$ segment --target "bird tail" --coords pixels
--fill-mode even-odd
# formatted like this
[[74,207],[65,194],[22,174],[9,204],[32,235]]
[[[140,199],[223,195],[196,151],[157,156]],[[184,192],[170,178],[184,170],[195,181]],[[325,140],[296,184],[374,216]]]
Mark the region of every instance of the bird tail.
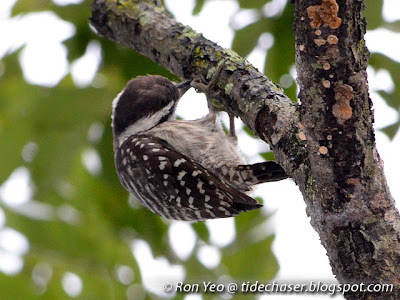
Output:
[[272,182],[282,180],[288,178],[288,176],[285,172],[280,165],[273,161],[269,161],[265,162],[249,165],[240,165],[235,168],[241,174],[242,178],[249,176],[251,177],[250,181],[252,180],[257,184],[267,182]]
[[221,180],[237,188],[242,191],[247,191],[251,190],[251,186],[267,182],[272,182],[282,180],[288,178],[288,176],[285,172],[280,165],[275,162],[271,161],[266,162],[258,163],[250,165],[241,165],[233,167],[223,166],[221,169]]

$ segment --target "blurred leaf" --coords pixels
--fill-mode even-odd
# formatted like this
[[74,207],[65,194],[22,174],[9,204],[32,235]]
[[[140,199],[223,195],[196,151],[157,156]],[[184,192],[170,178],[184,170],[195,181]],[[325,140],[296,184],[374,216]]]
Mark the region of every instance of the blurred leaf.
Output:
[[42,296],[37,293],[34,293],[34,289],[31,280],[31,276],[24,274],[19,275],[16,277],[8,276],[0,272],[0,298],[5,299],[43,299]]
[[208,242],[209,240],[210,234],[208,229],[204,222],[197,222],[190,225],[192,226],[192,227],[196,233],[199,238],[205,242]]
[[[59,294],[61,277],[66,272],[73,272],[80,276],[83,281],[84,287],[81,297],[85,295],[99,299],[104,297],[111,298],[117,293],[123,295],[126,291],[118,292],[116,285],[122,288],[114,276],[116,265],[121,264],[130,265],[136,275],[141,274],[132,256],[128,245],[124,243],[104,225],[104,222],[93,214],[86,215],[85,212],[81,212],[81,221],[76,225],[72,225],[53,218],[51,221],[44,221],[23,217],[5,208],[8,225],[29,237],[30,251],[25,258],[25,267],[23,272],[31,273],[35,263],[44,262],[52,267],[53,278],[50,284],[50,290],[54,289],[54,295]],[[52,294],[46,294],[50,300]],[[140,276],[136,276],[136,280],[140,280]]]
[[255,139],[258,139],[255,135],[247,125],[245,125],[244,127],[243,125],[243,130],[251,137]]
[[[397,62],[382,54],[378,53],[373,53],[370,60],[370,65],[374,67],[376,70],[383,69],[387,70],[390,74],[393,79],[400,78],[400,63]],[[394,89],[390,94],[384,91],[378,91],[379,95],[381,95],[389,106],[393,108],[398,112],[398,117],[400,114],[400,90],[399,86],[395,82]],[[396,123],[389,126],[382,130],[388,137],[392,139],[396,134],[399,128],[399,127]]]
[[399,130],[400,126],[400,121],[397,122],[382,129],[381,130],[392,140],[395,136]]
[[400,111],[400,92],[399,94],[400,89],[398,87],[394,92],[390,94],[384,91],[379,91],[378,93],[385,99],[387,104],[392,107],[398,111]]
[[[274,44],[268,51],[264,69],[264,73],[275,82],[279,83],[282,76],[289,74],[291,69],[294,64],[295,55],[294,48],[294,39],[291,28],[288,24],[291,24],[293,19],[293,9],[292,5],[286,5],[282,14],[278,16],[269,18],[265,17],[262,17],[257,21],[243,28],[236,31],[232,45],[232,49],[243,56],[248,56],[254,49],[257,45],[260,37],[263,33],[271,33],[274,38]],[[296,84],[292,84],[287,88],[285,88],[285,92],[291,99],[296,100]],[[250,2],[246,1],[241,1],[248,4],[245,5],[250,5]]]
[[[113,267],[117,262],[129,261],[133,260],[128,247],[120,241],[116,235],[106,226],[106,223],[93,213],[89,213],[80,211],[80,220],[75,226],[60,220],[57,215],[57,209],[60,207],[52,207],[52,213],[49,221],[44,221],[27,217],[23,217],[9,209],[6,209],[7,223],[9,226],[19,231],[28,236],[32,251],[31,255],[41,255],[45,256],[52,253],[51,257],[56,259],[69,260],[71,265],[74,264],[78,265],[82,263],[95,266]],[[37,207],[31,209],[39,209]]]
[[215,282],[217,278],[217,273],[215,270],[211,270],[207,268],[202,264],[199,261],[195,256],[191,256],[186,262],[186,275],[185,282],[190,283],[200,283],[204,281],[211,281]]
[[125,232],[130,239],[137,238],[145,240],[149,243],[155,256],[166,255],[167,244],[166,235],[168,227],[159,216],[155,215],[145,208],[135,200],[136,208],[129,206],[128,197],[128,193],[117,181],[115,170],[113,172],[116,182],[107,182],[101,177],[95,177],[91,176],[78,165],[74,173],[73,173],[71,182],[76,190],[76,196],[70,200],[79,209],[86,210],[95,212],[94,217],[104,220],[115,236],[119,236]]
[[240,280],[241,282],[250,281],[254,281],[262,279],[264,282],[274,278],[279,268],[277,261],[271,250],[271,245],[274,239],[273,234],[266,239],[252,244],[247,244],[238,251],[232,252],[224,251],[224,255],[221,262],[226,266],[230,275],[236,280]]
[[103,128],[104,130],[101,139],[96,143],[91,145],[96,149],[101,158],[102,168],[101,178],[115,191],[118,190],[125,192],[123,194],[126,198],[127,195],[121,185],[118,178],[116,171],[114,162],[113,145],[113,141],[111,123],[111,119],[107,116],[100,124],[104,126]]
[[264,204],[264,202],[263,198],[259,197],[259,196],[253,198],[258,201],[260,204]]
[[[387,70],[390,74],[393,79],[400,78],[400,63],[397,62],[382,54],[378,53],[373,53],[370,60],[370,65],[372,65],[376,70],[383,69]],[[400,106],[400,89],[396,84],[392,95],[382,91],[378,92],[386,99],[388,105],[398,110]]]
[[258,42],[260,35],[265,32],[268,31],[271,26],[271,21],[267,18],[262,18],[257,21],[241,29],[235,31],[235,35],[232,44],[232,49],[242,56],[248,56],[256,46]]
[[400,21],[393,21],[395,22],[387,23],[386,23],[381,26],[387,29],[390,30],[397,32],[400,32]]
[[33,12],[38,12],[55,9],[55,5],[52,1],[48,0],[18,0],[14,6],[12,10],[12,15],[14,16],[22,13]]
[[1,62],[3,62],[6,74],[13,73],[13,76],[5,76],[1,77],[0,84],[0,142],[1,146],[0,165],[0,183],[4,181],[11,173],[12,171],[23,163],[22,156],[22,151],[25,144],[30,141],[32,127],[24,121],[27,109],[30,104],[31,89],[26,84],[22,77],[21,71],[17,59],[17,53],[14,53]]
[[273,152],[263,152],[265,153],[260,153],[261,156],[267,161],[275,161],[275,157]]
[[196,3],[194,8],[193,9],[192,14],[194,15],[198,15],[200,13],[204,6],[205,2],[205,0],[196,0]]
[[367,26],[368,30],[372,30],[377,28],[383,25],[384,21],[383,20],[382,12],[383,0],[375,0],[373,1],[368,1],[366,4],[366,8],[364,11],[364,16],[366,17],[367,21]]
[[21,124],[27,124],[31,129],[30,139],[38,144],[38,152],[30,167],[32,177],[36,183],[38,189],[36,194],[39,199],[45,199],[48,203],[52,197],[48,194],[56,191],[60,184],[71,171],[71,167],[80,160],[83,150],[88,144],[87,136],[90,125],[96,121],[104,119],[110,115],[110,100],[115,94],[105,90],[90,88],[83,90],[72,88],[66,78],[57,89],[46,89],[30,86],[30,104],[26,109],[24,116],[20,120]]
[[70,262],[55,258],[51,259],[50,256],[33,255],[29,255],[26,259],[26,265],[24,273],[31,277],[29,286],[32,288],[32,294],[38,294],[41,289],[33,279],[34,277],[37,281],[38,273],[37,266],[45,262],[51,269],[51,277],[46,286],[46,292],[42,295],[40,295],[40,299],[65,299],[70,298],[63,289],[62,282],[66,272],[71,272],[79,276],[82,282],[82,292],[79,296],[79,299],[121,299],[125,297],[127,287],[118,281],[115,268],[107,269],[97,266],[89,264],[83,260]]
[[242,242],[247,243],[249,238],[249,232],[253,229],[258,226],[265,220],[265,216],[263,214],[261,209],[257,209],[246,213],[247,214],[242,214],[235,218],[235,224],[236,234],[239,240],[240,238]]
[[[264,29],[267,30],[274,36],[274,46],[267,51],[267,58],[265,62],[264,73],[273,81],[278,83],[283,75],[289,74],[291,68],[295,63],[294,37],[292,32],[292,28],[287,24],[292,24],[293,18],[293,5],[287,4],[282,14],[278,17],[274,19],[270,26]],[[293,100],[296,99],[296,87],[294,83],[288,88],[284,89],[286,95]]]
[[240,7],[240,8],[247,9],[260,9],[267,3],[271,1],[269,0],[238,0]]
[[87,21],[86,23],[80,24],[74,24],[76,28],[76,34],[71,38],[65,41],[64,44],[68,49],[68,59],[69,61],[73,61],[79,58],[84,54],[89,43],[94,37],[93,33],[88,26]]

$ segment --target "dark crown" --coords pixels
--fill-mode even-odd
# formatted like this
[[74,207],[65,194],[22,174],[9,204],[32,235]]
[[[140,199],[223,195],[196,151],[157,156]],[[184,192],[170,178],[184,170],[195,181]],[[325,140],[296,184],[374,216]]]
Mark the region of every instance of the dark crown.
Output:
[[[121,133],[129,126],[141,119],[151,116],[169,104],[178,100],[180,95],[178,90],[171,81],[164,77],[157,75],[149,75],[145,76],[139,76],[128,82],[122,93],[116,101],[113,113],[113,125],[114,133],[117,135]],[[169,111],[165,114],[165,120],[174,112],[175,108],[175,103],[174,103]]]

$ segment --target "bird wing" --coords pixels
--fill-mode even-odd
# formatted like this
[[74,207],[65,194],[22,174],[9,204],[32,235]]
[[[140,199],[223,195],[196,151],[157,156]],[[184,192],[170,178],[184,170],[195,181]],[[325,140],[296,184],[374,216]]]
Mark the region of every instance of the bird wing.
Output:
[[257,201],[223,182],[215,175],[190,158],[178,152],[165,141],[157,137],[142,134],[134,135],[126,140],[117,151],[116,165],[121,183],[129,191],[143,204],[154,212],[169,219],[188,220],[202,220],[235,216],[239,213],[262,207]]

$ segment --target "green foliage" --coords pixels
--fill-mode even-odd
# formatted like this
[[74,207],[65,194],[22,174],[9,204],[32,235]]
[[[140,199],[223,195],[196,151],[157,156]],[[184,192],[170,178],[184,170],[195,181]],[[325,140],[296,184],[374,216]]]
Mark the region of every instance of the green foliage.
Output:
[[245,9],[261,9],[267,2],[271,2],[268,0],[238,0],[238,2],[240,6],[240,8]]
[[[234,278],[238,279],[242,282],[251,281],[255,282],[261,278],[266,281],[273,279],[275,277],[278,264],[271,251],[271,247],[274,237],[275,236],[269,236],[268,238],[252,244],[246,244],[246,247],[237,252],[229,253],[223,256],[222,262],[227,266],[229,274]],[[265,259],[266,256],[269,259]]]
[[371,30],[381,27],[384,22],[383,18],[382,13],[383,0],[375,0],[373,1],[368,1],[367,5],[367,9],[365,10],[365,14],[364,14],[368,21],[368,29]]
[[270,28],[272,23],[270,19],[262,17],[257,21],[243,28],[236,31],[234,39],[232,44],[232,48],[240,55],[245,56],[249,55],[253,49],[257,46],[259,39],[262,33],[266,32],[266,28]]
[[[168,236],[169,223],[145,209],[132,199],[128,199],[128,193],[121,187],[115,172],[112,150],[112,140],[110,124],[111,101],[129,79],[135,76],[151,73],[161,74],[176,80],[174,76],[148,59],[126,48],[95,35],[89,26],[90,0],[77,5],[58,6],[51,1],[19,0],[13,8],[13,16],[17,18],[31,12],[53,11],[62,19],[75,25],[76,33],[63,43],[68,49],[68,61],[71,63],[83,55],[91,41],[98,41],[102,49],[103,61],[96,75],[104,80],[102,85],[94,84],[84,88],[77,88],[69,74],[54,88],[31,85],[24,80],[19,61],[20,49],[3,58],[1,62],[5,70],[0,82],[0,140],[1,146],[0,167],[0,183],[4,183],[14,170],[22,166],[29,171],[33,194],[31,201],[17,206],[9,206],[0,200],[0,208],[6,213],[6,226],[23,234],[29,242],[29,251],[23,255],[24,266],[19,274],[11,276],[0,273],[0,299],[69,299],[63,288],[62,281],[67,272],[75,273],[82,280],[83,288],[78,299],[125,299],[129,289],[129,299],[153,299],[159,297],[146,290],[142,285],[141,270],[131,249],[132,241],[143,240],[148,243],[154,257],[165,257],[172,263],[182,265],[185,269],[185,282],[218,281],[221,276],[230,276],[233,280],[244,278],[266,280],[273,278],[279,268],[271,249],[273,235],[256,238],[249,234],[266,220],[261,211],[248,213],[235,219],[237,238],[230,244],[220,249],[222,257],[220,265],[213,269],[206,268],[195,255],[200,245],[211,244],[209,228],[203,223],[196,223],[191,225],[196,235],[196,244],[192,255],[185,261],[178,258],[171,248]],[[98,156],[101,162],[101,171],[91,172],[84,166],[83,157],[88,151]],[[123,283],[118,279],[117,268],[122,265],[130,267],[134,275],[133,282]],[[93,126],[104,128],[98,139],[89,139],[88,135]],[[51,275],[45,281],[37,270],[46,265]],[[205,2],[198,0],[193,13],[199,13]],[[255,266],[248,268],[247,261],[249,253],[254,259]],[[175,297],[181,300],[186,295],[180,294]],[[261,1],[252,1],[260,6]],[[214,295],[204,295],[208,299]]]
[[204,6],[205,2],[205,0],[196,0],[196,4],[193,10],[192,14],[194,15],[198,15],[201,11]]
[[[400,63],[395,62],[391,59],[383,55],[378,53],[374,53],[371,58],[370,62],[377,70],[382,69],[386,69],[390,74],[393,79],[400,78]],[[386,100],[387,104],[399,112],[400,112],[400,87],[395,84],[394,90],[390,93],[380,90],[377,92]],[[400,125],[400,120],[395,123],[388,126],[381,130],[388,136],[391,140],[396,134],[399,129]]]
[[264,152],[259,154],[265,159],[263,160],[270,161],[275,161],[275,157],[273,152]]
[[[291,4],[286,5],[282,13],[272,17],[265,16],[263,12],[262,7],[255,3],[251,7],[250,2],[259,2],[257,1],[241,1],[247,3],[245,8],[252,8],[257,12],[258,18],[256,21],[236,31],[232,45],[232,49],[242,56],[246,56],[250,54],[259,43],[260,38],[263,33],[270,33],[274,38],[274,44],[267,52],[267,57],[264,68],[264,72],[269,78],[275,82],[280,83],[282,76],[289,75],[290,70],[294,64],[295,53],[294,50],[294,39],[291,26],[293,18],[293,8]],[[294,83],[288,86],[283,86],[286,94],[294,101],[296,98],[296,87]]]

